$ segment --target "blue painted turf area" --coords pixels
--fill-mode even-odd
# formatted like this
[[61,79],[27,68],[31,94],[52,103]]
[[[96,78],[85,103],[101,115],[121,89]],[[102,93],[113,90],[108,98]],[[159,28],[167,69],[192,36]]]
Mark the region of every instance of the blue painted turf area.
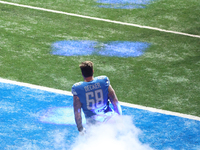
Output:
[[[9,84],[0,82],[0,149],[8,149],[12,150],[19,149],[36,149],[42,150],[46,149],[50,150],[55,149],[55,150],[62,149],[70,150],[78,135],[78,133],[73,119],[72,96],[45,91],[12,84]],[[133,124],[142,131],[139,136],[139,140],[144,144],[148,144],[151,148],[159,150],[163,149],[186,150],[196,150],[200,149],[200,121],[191,120],[179,117],[152,112],[145,110],[122,106],[123,114],[126,115],[131,116]]]
[[106,43],[101,42],[85,40],[80,41],[74,40],[71,40],[67,41],[58,41],[52,44],[52,52],[51,52],[53,55],[70,56],[96,55],[112,57],[136,57],[140,56],[144,53],[146,49],[150,47],[150,43],[141,42],[121,41],[116,41],[104,42]]
[[122,9],[133,9],[144,8],[152,2],[155,0],[98,0],[96,2],[104,5],[99,5],[99,7],[106,8]]

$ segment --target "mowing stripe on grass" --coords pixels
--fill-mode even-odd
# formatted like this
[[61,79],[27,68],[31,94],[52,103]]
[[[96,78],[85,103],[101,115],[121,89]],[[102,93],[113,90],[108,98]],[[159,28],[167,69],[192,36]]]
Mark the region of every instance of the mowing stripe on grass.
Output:
[[31,6],[20,4],[8,2],[2,1],[0,1],[0,3],[5,4],[16,6],[27,8],[38,10],[49,12],[61,14],[63,14],[71,16],[79,17],[84,18],[95,20],[107,22],[112,23],[124,25],[137,27],[147,29],[156,30],[162,32],[177,34],[187,36],[198,38],[200,38],[200,35],[196,35],[180,32],[168,30],[158,28],[154,27],[144,26],[136,24],[134,24],[123,22],[117,21],[106,19],[99,18],[95,17],[86,16],[77,14],[70,13],[54,10],[48,9],[37,7]]
[[[163,114],[176,116],[184,118],[191,119],[195,120],[200,121],[200,117],[195,116],[191,115],[184,114],[175,112],[168,111],[154,108],[142,106],[140,105],[132,104],[124,102],[120,102],[121,105],[129,107],[141,109],[146,110],[153,112],[155,112]],[[6,79],[0,78],[0,82],[13,84],[21,86],[25,86],[26,87],[38,89],[46,91],[51,92],[72,96],[72,93],[68,91],[66,91],[50,88],[42,86],[35,85],[27,83],[26,83],[15,81],[10,80]]]

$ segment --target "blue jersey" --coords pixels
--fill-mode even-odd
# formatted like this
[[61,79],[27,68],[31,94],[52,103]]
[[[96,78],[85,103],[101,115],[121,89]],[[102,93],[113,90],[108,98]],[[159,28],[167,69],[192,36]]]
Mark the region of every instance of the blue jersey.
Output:
[[99,77],[95,77],[94,80],[93,80],[89,82],[79,82],[73,85],[72,88],[72,94],[78,96],[82,105],[82,108],[86,118],[88,118],[94,115],[104,113],[108,110],[110,110],[109,106],[108,97],[108,88],[110,84],[110,82],[107,76],[97,76]]

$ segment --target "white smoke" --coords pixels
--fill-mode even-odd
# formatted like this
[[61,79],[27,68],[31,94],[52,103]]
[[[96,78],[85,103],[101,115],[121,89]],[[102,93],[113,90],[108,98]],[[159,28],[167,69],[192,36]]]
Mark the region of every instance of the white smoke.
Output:
[[139,139],[139,135],[143,132],[133,124],[132,119],[130,116],[117,116],[105,124],[100,124],[87,127],[86,128],[86,134],[83,136],[78,136],[75,140],[75,141],[71,146],[71,142],[67,142],[67,141],[71,134],[71,131],[66,129],[61,129],[49,130],[45,139],[45,137],[41,139],[35,139],[34,141],[27,139],[25,139],[17,145],[15,146],[10,146],[6,147],[9,149],[18,150],[75,150],[153,150],[149,145],[141,143]]
[[72,150],[122,150],[154,150],[150,147],[140,142],[138,137],[141,132],[141,130],[135,127],[135,126],[132,122],[132,121],[131,117],[125,116],[117,116],[108,123],[104,124],[100,124],[93,126],[88,127],[87,129],[87,133],[83,136],[79,136],[76,141],[72,146]]

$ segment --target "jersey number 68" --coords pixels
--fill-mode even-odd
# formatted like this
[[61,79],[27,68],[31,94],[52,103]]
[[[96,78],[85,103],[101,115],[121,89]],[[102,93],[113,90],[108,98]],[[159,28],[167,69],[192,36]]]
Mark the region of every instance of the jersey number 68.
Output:
[[87,108],[88,110],[92,110],[93,109],[102,107],[104,104],[103,93],[102,89],[99,89],[94,91],[88,92],[87,91],[86,96]]

